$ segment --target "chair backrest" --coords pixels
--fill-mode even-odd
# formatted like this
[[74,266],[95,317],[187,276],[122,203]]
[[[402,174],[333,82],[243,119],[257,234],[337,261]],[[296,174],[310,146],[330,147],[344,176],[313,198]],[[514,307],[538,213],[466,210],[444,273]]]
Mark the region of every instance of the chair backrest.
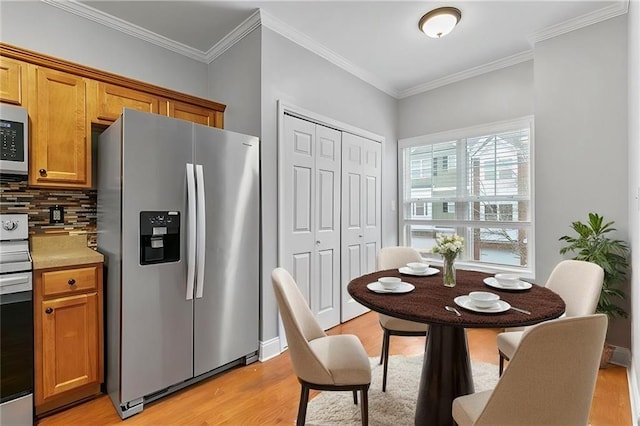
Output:
[[317,338],[326,337],[325,333],[317,322],[292,276],[284,268],[275,268],[272,273],[272,282],[276,299],[278,304],[284,327],[293,368],[297,376],[303,380],[313,383],[327,383],[331,373],[326,369],[310,347],[309,342]]
[[603,313],[579,317],[568,317],[552,321],[545,322],[527,329],[507,368],[495,388],[475,425],[587,425],[596,381],[607,328],[607,317]]
[[377,256],[377,270],[383,270],[404,267],[407,263],[414,262],[422,262],[423,260],[419,252],[415,249],[411,247],[395,247],[385,247],[380,249]]
[[560,295],[566,305],[565,315],[569,317],[587,315],[595,313],[603,284],[604,272],[600,266],[594,263],[584,261],[572,260],[563,260],[553,270],[545,286]]

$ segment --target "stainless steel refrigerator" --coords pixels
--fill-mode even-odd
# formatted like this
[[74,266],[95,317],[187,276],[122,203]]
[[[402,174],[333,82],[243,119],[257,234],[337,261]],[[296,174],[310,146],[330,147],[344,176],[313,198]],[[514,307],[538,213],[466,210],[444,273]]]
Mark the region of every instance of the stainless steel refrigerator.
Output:
[[148,113],[125,109],[121,117],[100,135],[98,143],[97,186],[98,199],[97,238],[98,250],[105,255],[106,389],[122,419],[142,411],[144,404],[236,365],[254,362],[257,358],[258,345],[259,275],[259,142],[257,138]]

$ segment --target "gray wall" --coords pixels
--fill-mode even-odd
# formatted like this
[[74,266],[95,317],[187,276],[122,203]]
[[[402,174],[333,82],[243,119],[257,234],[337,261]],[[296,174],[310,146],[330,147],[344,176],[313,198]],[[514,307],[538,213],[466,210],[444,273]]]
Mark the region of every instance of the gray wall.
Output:
[[[624,15],[541,42],[535,46],[534,59],[535,95],[535,162],[536,277],[547,277],[554,265],[562,259],[559,250],[562,246],[559,237],[571,233],[570,222],[577,220],[585,221],[589,212],[597,212],[616,224],[618,238],[629,240],[628,227],[628,203],[625,196],[628,192],[627,141],[627,16]],[[608,338],[610,343],[630,348],[630,330],[628,320],[615,320],[610,324]]]
[[0,39],[4,42],[34,51],[113,73],[200,97],[207,98],[207,65],[133,37],[39,1],[10,2],[0,1]]
[[[400,139],[535,114],[535,244],[535,282],[544,283],[555,265],[561,260],[559,237],[571,232],[569,225],[573,220],[585,220],[588,212],[595,211],[616,222],[617,237],[628,240],[628,203],[624,195],[628,187],[627,146],[627,16],[625,15],[538,43],[535,47],[533,60],[455,83],[401,100],[398,107],[398,132]],[[612,344],[630,348],[630,325],[628,320],[613,320],[608,338]],[[630,312],[630,304],[623,301],[623,306]]]
[[211,63],[208,70],[209,95],[227,106],[224,119],[225,129],[256,136],[260,135],[261,129],[261,106],[260,102],[261,80],[261,31],[258,27],[237,43],[230,49]]
[[278,336],[277,309],[271,286],[270,274],[277,262],[277,100],[297,106],[332,119],[384,136],[386,140],[383,145],[382,228],[382,245],[396,245],[397,222],[396,213],[391,211],[391,200],[395,200],[397,183],[395,168],[397,145],[396,126],[396,100],[316,55],[263,26],[262,31],[262,129],[261,133],[262,147],[263,245],[262,341]]
[[533,114],[533,64],[531,60],[507,68],[484,74],[400,100],[398,110],[398,131],[400,139],[434,133],[520,117]]
[[[631,346],[633,367],[630,372],[635,373],[635,377],[630,377],[635,394],[630,395],[637,410],[640,410],[640,394],[638,388],[640,384],[640,198],[640,60],[640,1],[630,2],[628,18],[628,77],[629,109],[628,113],[629,123],[629,221],[632,254],[632,269],[631,284],[632,310],[635,314],[632,318]],[[636,422],[640,425],[640,413],[636,412]]]

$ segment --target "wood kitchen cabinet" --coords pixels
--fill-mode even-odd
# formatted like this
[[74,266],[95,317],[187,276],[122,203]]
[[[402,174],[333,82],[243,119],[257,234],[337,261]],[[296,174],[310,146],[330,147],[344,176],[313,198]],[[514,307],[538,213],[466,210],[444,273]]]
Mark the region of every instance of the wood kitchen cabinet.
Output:
[[104,380],[103,366],[102,263],[59,268],[54,268],[34,271],[35,360],[35,398],[36,414],[40,415],[47,412],[100,393],[100,386]]
[[212,127],[223,128],[223,114],[217,111],[191,104],[170,100],[164,103],[161,112],[164,115]]
[[151,113],[158,113],[160,101],[158,97],[143,92],[128,88],[96,81],[90,82],[90,92],[89,101],[91,113],[91,121],[95,123],[104,124],[108,125],[115,121],[122,113],[124,107]]
[[38,53],[0,42],[0,102],[21,105],[27,107],[30,120],[29,186],[65,188],[91,188],[92,164],[92,126],[97,125],[99,130],[115,121],[120,115],[124,107],[165,115],[223,129],[225,105],[143,82]]
[[23,91],[26,69],[26,63],[6,58],[0,58],[0,102],[13,104],[19,106],[23,106]]
[[29,114],[31,121],[31,133],[29,179],[29,185],[44,186],[86,188],[91,186],[90,138],[88,136],[86,113],[86,80],[75,75],[35,66],[29,66]]

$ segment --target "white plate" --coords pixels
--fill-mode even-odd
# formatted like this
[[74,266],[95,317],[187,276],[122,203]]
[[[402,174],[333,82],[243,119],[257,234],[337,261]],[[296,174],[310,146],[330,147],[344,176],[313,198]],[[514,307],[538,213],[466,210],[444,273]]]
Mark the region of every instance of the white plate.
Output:
[[402,267],[398,269],[400,273],[408,275],[419,276],[427,276],[434,275],[440,272],[438,269],[429,267],[425,272],[417,273],[419,272],[414,272],[411,268],[407,267]]
[[500,289],[509,290],[527,290],[531,288],[533,284],[523,281],[519,280],[516,286],[504,286],[499,283],[494,277],[488,277],[483,280],[488,286]]
[[455,297],[454,301],[457,305],[461,307],[472,311],[484,313],[497,313],[504,312],[510,309],[510,304],[502,300],[498,300],[494,306],[489,308],[481,308],[474,305],[469,296],[465,295]]
[[372,291],[378,293],[406,293],[411,291],[415,289],[415,286],[409,283],[401,282],[396,288],[392,289],[387,289],[382,286],[379,282],[374,282],[367,284],[367,288]]

